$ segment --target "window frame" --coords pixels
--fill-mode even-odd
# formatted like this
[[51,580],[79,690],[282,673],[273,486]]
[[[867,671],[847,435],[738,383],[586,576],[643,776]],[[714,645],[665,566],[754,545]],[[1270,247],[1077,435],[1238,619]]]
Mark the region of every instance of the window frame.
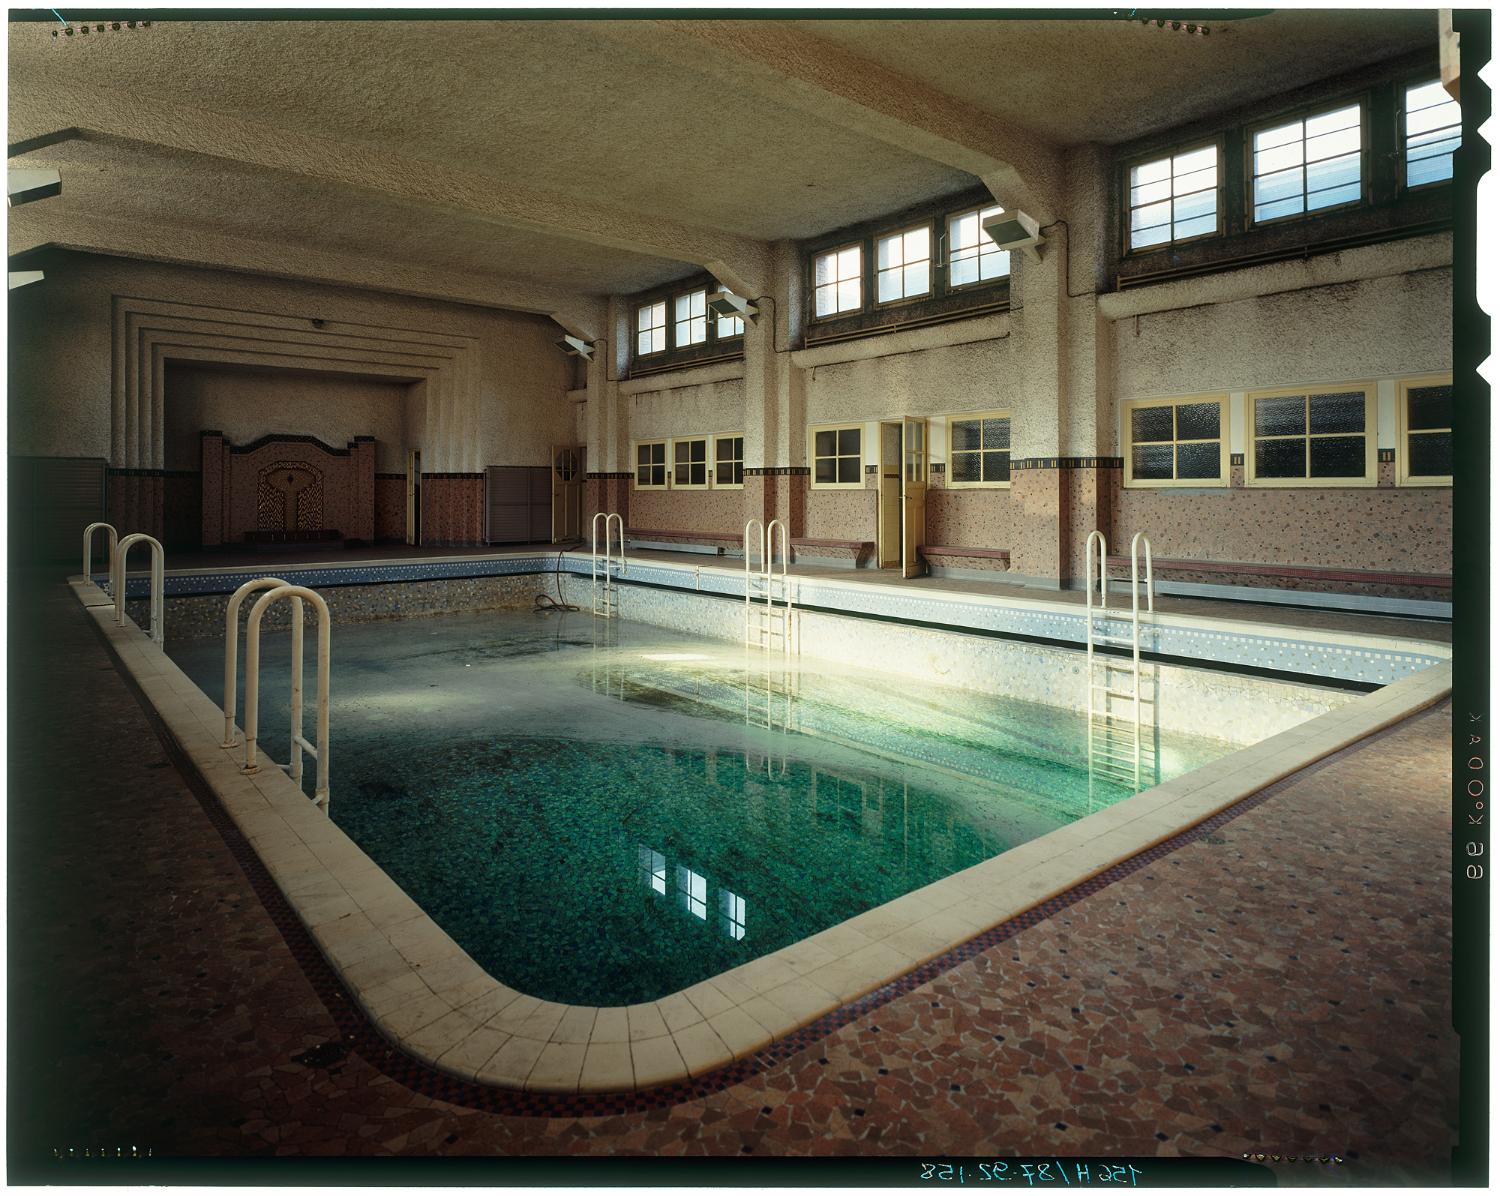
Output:
[[[1378,416],[1377,387],[1373,379],[1266,389],[1245,392],[1243,412],[1245,423],[1244,481],[1245,487],[1266,488],[1316,488],[1335,489],[1375,487],[1378,483]],[[1258,439],[1301,439],[1310,446],[1304,460],[1305,468],[1311,470],[1310,441],[1321,438],[1350,438],[1357,433],[1311,433],[1310,401],[1311,395],[1356,392],[1365,393],[1365,474],[1360,477],[1258,477],[1255,471],[1255,447]],[[1255,404],[1258,399],[1302,396],[1306,399],[1307,431],[1299,435],[1257,437],[1255,430]]]
[[[807,460],[809,464],[809,480],[811,489],[822,490],[853,490],[865,488],[865,423],[844,421],[840,422],[809,425],[807,429]],[[859,455],[859,476],[856,482],[817,482],[816,477],[816,433],[824,431],[837,432],[850,429],[858,431],[860,438]],[[836,460],[844,459],[845,455],[836,453],[829,459]]]
[[[636,490],[656,491],[669,489],[672,476],[672,457],[669,438],[646,438],[631,442],[631,458],[633,463],[632,476],[632,488]],[[643,447],[658,445],[663,445],[664,454],[663,459],[664,480],[662,484],[642,484],[639,479],[640,473],[639,450]]]
[[[811,322],[824,323],[857,316],[873,309],[870,303],[871,268],[869,251],[873,242],[870,236],[843,241],[828,247],[811,251],[807,254],[808,292],[811,303],[809,314]],[[835,311],[825,315],[816,314],[817,299],[816,266],[819,258],[832,255],[836,257],[852,247],[860,252],[860,266],[859,275],[861,298],[860,305],[854,308]],[[833,286],[836,294],[839,283],[835,282]]]
[[[1371,98],[1369,89],[1299,106],[1271,117],[1243,124],[1243,210],[1246,230],[1251,231],[1293,222],[1317,218],[1370,205],[1372,189]],[[1303,122],[1302,140],[1305,160],[1306,124],[1307,119],[1352,106],[1358,107],[1360,136],[1360,184],[1358,198],[1309,210],[1305,205],[1307,192],[1304,160],[1303,190],[1304,210],[1262,220],[1255,217],[1255,140],[1258,133],[1296,121]]]
[[[742,431],[715,432],[709,436],[710,445],[710,488],[725,490],[743,490],[744,458],[744,435]],[[720,483],[717,479],[717,468],[719,463],[718,450],[718,442],[722,439],[739,439],[741,443],[741,452],[739,459],[741,471],[741,481]]]
[[[1421,73],[1398,79],[1394,84],[1395,127],[1397,168],[1396,173],[1396,188],[1398,194],[1418,194],[1453,185],[1457,162],[1448,177],[1413,186],[1407,183],[1408,168],[1406,123],[1407,111],[1407,92],[1410,88],[1430,83],[1441,85],[1441,74]],[[1463,142],[1462,110],[1460,105],[1458,133],[1460,144],[1453,152],[1454,159]]]
[[[951,280],[952,247],[950,225],[953,219],[974,213],[980,217],[980,237],[988,237],[982,226],[983,212],[992,209],[1003,211],[1003,205],[993,200],[987,203],[968,204],[945,211],[935,221],[941,226],[941,243],[938,255],[941,270],[943,294],[960,294],[981,288],[1007,285],[1013,276],[1013,259],[1008,251],[995,247],[995,252],[1007,254],[1007,268],[1004,274],[989,279],[979,278],[972,282],[955,284]],[[981,244],[980,259],[984,251]]]
[[[713,330],[710,325],[715,323],[716,319],[707,306],[708,287],[700,285],[674,292],[669,301],[668,328],[668,350],[697,350],[711,343]],[[690,326],[693,320],[702,318],[704,322],[704,335],[701,341],[682,343],[677,342],[677,329],[680,324],[686,323]],[[690,300],[701,293],[704,301],[704,313],[702,317],[691,315],[691,302],[689,306],[690,313],[685,321],[677,318],[677,304],[684,299]]]
[[[635,309],[633,353],[632,358],[636,360],[647,358],[657,359],[668,353],[671,347],[670,299],[656,298],[636,302]],[[641,323],[642,314],[659,306],[663,309],[662,335],[663,347],[645,352],[640,351],[640,340],[643,330]],[[652,325],[647,331],[655,331],[656,326]]]
[[[1403,377],[1396,380],[1396,485],[1404,487],[1417,487],[1452,488],[1453,475],[1414,475],[1409,473],[1408,412],[1408,394],[1411,389],[1427,386],[1453,385],[1453,373],[1449,371]],[[1451,421],[1448,431],[1452,435]]]
[[[867,305],[861,310],[870,311],[883,311],[931,300],[939,295],[937,271],[939,255],[935,216],[918,219],[900,221],[882,230],[871,233],[867,239],[869,259],[865,269],[866,283],[869,288]],[[879,299],[879,246],[881,241],[895,237],[901,237],[925,227],[927,231],[929,247],[928,266],[928,288],[923,292],[883,301]]]
[[[710,488],[712,476],[711,438],[704,434],[690,434],[671,438],[669,453],[668,488],[675,490],[705,490]],[[702,442],[704,446],[703,464],[705,473],[703,483],[677,482],[678,450],[679,446],[692,444]],[[685,462],[691,470],[692,461]]]
[[[1223,489],[1230,487],[1230,396],[1226,391],[1201,394],[1122,400],[1120,406],[1120,446],[1123,463],[1122,487],[1134,489]],[[1218,478],[1166,479],[1135,479],[1133,475],[1133,442],[1130,435],[1130,416],[1135,410],[1166,406],[1173,407],[1217,402],[1220,409],[1220,470]],[[1174,439],[1170,442],[1141,442],[1146,443],[1171,443],[1174,447],[1180,443],[1207,443],[1207,441],[1178,441],[1175,437],[1175,419],[1174,415]],[[1174,475],[1176,467],[1176,455],[1174,450],[1173,459]]]
[[[1011,489],[1013,469],[1004,481],[987,482],[982,480],[961,482],[954,481],[953,462],[955,450],[953,446],[954,427],[956,422],[977,419],[981,421],[981,445],[982,441],[983,420],[1012,420],[1011,410],[993,410],[989,411],[952,413],[945,416],[946,424],[945,440],[946,444],[945,471],[943,489]],[[956,450],[962,452],[978,452],[981,457],[981,476],[983,448],[979,450]],[[1013,458],[1013,447],[1005,451]]]
[[[1226,235],[1228,229],[1226,205],[1227,188],[1225,134],[1221,131],[1213,136],[1186,139],[1171,146],[1133,155],[1120,162],[1118,181],[1120,200],[1120,253],[1122,257],[1139,257]],[[1130,201],[1130,176],[1132,169],[1164,158],[1169,159],[1210,146],[1215,149],[1216,184],[1215,189],[1215,230],[1181,238],[1173,238],[1159,244],[1134,248],[1130,244],[1130,220],[1132,209]]]

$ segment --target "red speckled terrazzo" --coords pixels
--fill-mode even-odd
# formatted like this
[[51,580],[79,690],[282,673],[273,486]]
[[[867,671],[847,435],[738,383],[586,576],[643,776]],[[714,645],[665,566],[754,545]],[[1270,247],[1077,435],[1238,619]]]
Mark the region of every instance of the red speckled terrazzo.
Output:
[[34,1039],[14,1046],[13,1068],[39,1096],[12,1113],[12,1152],[103,1134],[177,1154],[862,1153],[1343,1153],[1348,1174],[1417,1175],[1445,1161],[1455,1120],[1456,1040],[1448,1027],[1447,706],[1438,707],[1295,776],[725,1070],[686,1085],[629,1096],[550,1098],[480,1089],[412,1063],[372,1033],[260,866],[215,806],[196,802],[79,611],[58,587],[41,605],[50,637],[46,692],[12,732],[12,841],[26,884],[13,886],[12,1006],[36,1012]]

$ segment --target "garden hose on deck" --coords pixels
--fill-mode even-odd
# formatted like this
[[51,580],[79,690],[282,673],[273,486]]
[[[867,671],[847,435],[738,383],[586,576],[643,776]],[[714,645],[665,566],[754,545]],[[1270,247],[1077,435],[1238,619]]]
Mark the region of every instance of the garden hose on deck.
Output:
[[581,607],[563,601],[560,578],[562,560],[565,552],[582,542],[575,539],[558,551],[554,573],[554,583],[557,594],[556,600],[546,593],[536,593],[534,601],[534,612],[579,612]]

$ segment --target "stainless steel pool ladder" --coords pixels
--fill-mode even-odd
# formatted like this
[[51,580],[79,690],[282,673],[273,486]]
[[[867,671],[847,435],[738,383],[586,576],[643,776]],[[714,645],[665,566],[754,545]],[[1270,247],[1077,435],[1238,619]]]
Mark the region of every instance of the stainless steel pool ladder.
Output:
[[[770,649],[779,641],[783,655],[790,655],[792,630],[791,593],[789,578],[789,540],[787,527],[781,519],[773,519],[768,526],[758,519],[750,519],[745,525],[743,538],[745,611],[744,616],[744,636],[746,645]],[[781,559],[778,571],[776,560],[777,534],[779,529]],[[758,546],[760,554],[759,566],[753,564],[753,550]]]
[[[1092,531],[1086,543],[1087,727],[1090,788],[1097,777],[1142,789],[1144,778],[1155,771],[1156,700],[1142,691],[1141,635],[1142,562],[1144,566],[1146,612],[1154,616],[1154,585],[1150,540],[1138,531],[1131,540],[1131,605],[1129,613],[1108,611],[1107,545],[1102,532]],[[1095,652],[1097,647],[1130,648],[1129,665],[1118,663],[1115,655]],[[1116,710],[1111,703],[1129,701],[1128,711]],[[1143,707],[1150,707],[1149,720],[1143,717]],[[1143,739],[1143,727],[1149,733],[1149,742]],[[1120,676],[1125,678],[1125,688],[1120,687]]]
[[151,563],[149,611],[149,634],[152,641],[159,646],[164,645],[164,551],[159,541],[146,533],[133,533],[120,539],[113,550],[111,576],[116,626],[123,626],[126,594],[126,563],[130,549],[137,543],[146,543],[151,549]]
[[118,543],[118,536],[115,528],[107,522],[93,522],[86,527],[83,533],[82,574],[84,583],[92,583],[92,546],[94,533],[102,528],[107,534],[106,559],[105,563],[107,571],[112,581],[114,556]]
[[[257,754],[261,622],[268,607],[284,598],[292,600],[291,645],[290,761],[280,766],[301,789],[305,753],[313,756],[317,764],[313,803],[327,814],[330,807],[329,776],[329,713],[330,617],[326,601],[315,591],[307,587],[281,583],[259,597],[251,608],[246,631],[245,722],[245,753],[241,773],[254,776],[259,770]],[[303,733],[303,602],[311,603],[318,614],[316,743],[308,742]],[[267,579],[257,579],[242,586],[233,599],[228,618],[236,619],[239,599],[258,586],[264,587]],[[227,724],[226,739],[232,738],[232,723]],[[226,703],[233,692],[226,684]]]
[[[616,579],[627,571],[623,517],[617,513],[596,512],[591,525],[591,577],[593,614],[597,617],[612,618],[618,616],[618,599]],[[599,547],[599,521],[604,520],[604,554],[601,562]],[[611,526],[618,527],[618,558],[612,551]]]

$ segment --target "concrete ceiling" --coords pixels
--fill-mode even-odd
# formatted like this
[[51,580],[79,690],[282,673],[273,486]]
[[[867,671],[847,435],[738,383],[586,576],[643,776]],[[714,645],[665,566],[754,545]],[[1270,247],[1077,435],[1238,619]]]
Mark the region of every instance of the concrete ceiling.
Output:
[[743,293],[760,293],[773,240],[802,238],[981,182],[1043,214],[1055,197],[1060,147],[1087,141],[1115,142],[1432,42],[1436,23],[1432,12],[1285,11],[1240,21],[1214,20],[1207,39],[1120,22],[1051,20],[691,21],[154,21],[151,28],[52,38],[48,23],[11,23],[10,40],[12,165],[52,166],[64,173],[64,195],[11,211],[12,245],[65,244],[142,256],[172,256],[147,233],[181,248],[178,259],[356,285],[399,279],[391,289],[544,312],[581,333],[597,332],[602,295],[638,290],[706,268]]

